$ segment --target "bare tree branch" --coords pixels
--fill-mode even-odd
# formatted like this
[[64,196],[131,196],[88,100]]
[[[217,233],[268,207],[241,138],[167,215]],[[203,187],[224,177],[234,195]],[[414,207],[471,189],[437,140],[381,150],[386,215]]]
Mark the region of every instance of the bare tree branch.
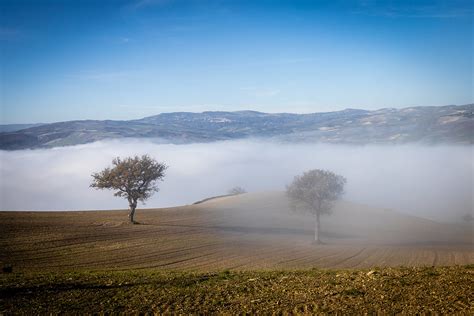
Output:
[[305,172],[300,176],[295,176],[294,180],[287,188],[287,195],[289,199],[290,205],[293,211],[298,212],[310,213],[316,217],[315,230],[315,241],[320,244],[320,216],[324,214],[330,214],[334,202],[341,197],[344,192],[344,186],[346,182],[345,178],[330,171],[324,170],[316,169]]

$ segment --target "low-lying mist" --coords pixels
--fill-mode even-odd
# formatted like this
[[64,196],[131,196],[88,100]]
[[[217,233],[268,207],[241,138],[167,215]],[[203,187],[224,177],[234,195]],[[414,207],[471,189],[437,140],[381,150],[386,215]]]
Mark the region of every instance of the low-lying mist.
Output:
[[144,140],[114,140],[70,147],[36,150],[0,151],[1,184],[0,182],[1,210],[82,210],[127,208],[127,202],[123,199],[114,197],[111,191],[97,191],[89,188],[92,173],[110,165],[113,157],[148,154],[169,166],[164,181],[159,184],[161,190],[147,202],[145,207],[162,207],[189,204],[207,197],[224,194],[234,186],[240,186],[249,191],[284,190],[286,184],[290,183],[295,175],[312,168],[329,169],[348,178],[345,200],[393,209],[437,220],[458,221],[465,214],[473,211],[473,181],[474,175],[472,146],[375,145],[361,146],[314,144],[293,144],[256,140],[245,140],[183,145],[159,144]]

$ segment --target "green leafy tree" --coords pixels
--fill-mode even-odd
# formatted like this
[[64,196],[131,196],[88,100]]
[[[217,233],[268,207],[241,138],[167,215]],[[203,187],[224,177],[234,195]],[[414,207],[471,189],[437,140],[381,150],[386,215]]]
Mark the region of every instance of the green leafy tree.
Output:
[[342,176],[336,174],[330,171],[317,169],[304,172],[301,176],[296,176],[291,184],[287,186],[287,195],[289,199],[291,209],[296,212],[301,212],[308,213],[315,216],[315,242],[320,244],[320,216],[324,214],[331,214],[333,203],[343,195],[346,179]]
[[122,159],[117,157],[112,162],[113,166],[105,169],[97,173],[92,173],[93,181],[90,186],[96,189],[108,189],[115,190],[114,196],[122,197],[128,200],[129,206],[129,219],[131,223],[135,223],[134,216],[138,201],[143,202],[159,190],[157,184],[157,180],[162,180],[165,176],[164,171],[168,168],[164,163],[160,163],[147,155],[131,157]]

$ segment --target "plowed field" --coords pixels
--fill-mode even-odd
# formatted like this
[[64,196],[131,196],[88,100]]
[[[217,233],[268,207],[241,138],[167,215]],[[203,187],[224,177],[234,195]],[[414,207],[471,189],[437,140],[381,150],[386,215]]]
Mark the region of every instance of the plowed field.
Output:
[[324,217],[322,224],[324,245],[313,245],[313,218],[289,214],[283,193],[271,192],[219,198],[195,205],[164,209],[138,209],[137,214],[138,225],[127,224],[127,211],[39,212],[0,212],[0,263],[12,265],[15,271],[25,271],[135,269],[155,268],[177,270],[206,271],[228,269],[242,270],[263,269],[298,269],[315,267],[326,268],[368,268],[376,266],[440,266],[470,264],[474,263],[472,226],[442,224],[388,210],[372,208],[343,201],[337,205],[332,216]]

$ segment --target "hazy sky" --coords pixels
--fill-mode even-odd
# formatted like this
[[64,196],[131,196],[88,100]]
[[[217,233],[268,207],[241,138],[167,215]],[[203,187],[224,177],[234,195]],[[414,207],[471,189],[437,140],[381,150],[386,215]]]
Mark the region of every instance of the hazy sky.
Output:
[[378,145],[356,146],[318,144],[293,144],[254,140],[245,140],[183,145],[156,144],[149,140],[126,139],[98,142],[90,144],[49,149],[9,151],[0,151],[0,210],[71,210],[127,208],[127,202],[122,198],[114,197],[112,191],[97,191],[89,188],[92,173],[110,165],[114,157],[147,154],[169,165],[164,181],[159,183],[161,190],[148,201],[146,207],[162,207],[187,204],[209,197],[224,194],[234,186],[241,186],[250,192],[274,190],[284,190],[296,175],[306,170],[317,168],[329,169],[348,178],[345,199],[365,204],[393,209],[435,219],[455,221],[473,210],[473,146],[426,146],[408,145],[388,146]]
[[22,0],[0,0],[1,75],[0,80],[1,123],[47,122],[78,119],[119,119],[138,118],[163,112],[249,109],[272,112],[313,112],[335,110],[351,107],[367,109],[424,105],[464,104],[473,102],[473,13],[471,0],[355,1],[238,1],[118,0],[114,1]]

